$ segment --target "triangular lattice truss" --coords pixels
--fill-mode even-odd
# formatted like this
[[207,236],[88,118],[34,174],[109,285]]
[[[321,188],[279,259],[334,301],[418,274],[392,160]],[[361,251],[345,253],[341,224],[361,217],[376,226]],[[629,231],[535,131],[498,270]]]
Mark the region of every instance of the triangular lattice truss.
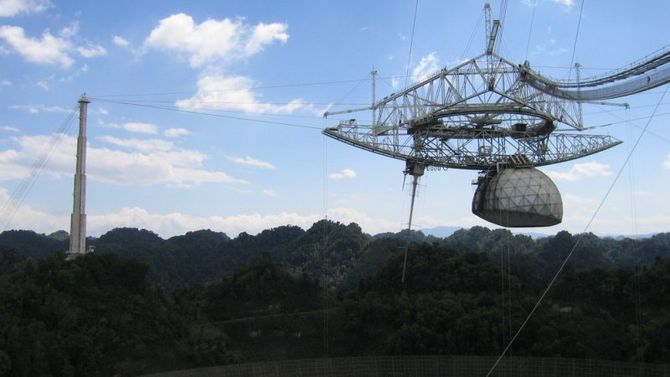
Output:
[[532,166],[541,166],[575,159],[599,152],[619,144],[619,140],[606,136],[553,132],[560,123],[578,130],[583,130],[579,108],[576,102],[552,96],[531,86],[526,80],[527,68],[512,63],[494,53],[485,53],[451,68],[445,69],[410,87],[381,99],[368,108],[372,113],[372,124],[364,125],[354,119],[340,122],[337,126],[325,129],[324,133],[333,138],[376,153],[433,167],[486,170],[517,155],[524,155]]

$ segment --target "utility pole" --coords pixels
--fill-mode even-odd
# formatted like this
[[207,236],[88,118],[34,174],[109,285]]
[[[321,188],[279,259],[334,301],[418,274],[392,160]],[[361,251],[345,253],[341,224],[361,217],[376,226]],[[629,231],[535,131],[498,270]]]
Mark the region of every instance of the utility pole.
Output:
[[71,216],[70,239],[70,246],[68,258],[72,259],[86,253],[86,213],[85,215],[86,179],[85,171],[86,165],[86,146],[87,140],[86,135],[87,113],[87,107],[90,102],[84,93],[81,97],[78,102],[80,106],[79,117],[79,132],[77,142],[76,169],[74,178],[73,207],[73,211]]

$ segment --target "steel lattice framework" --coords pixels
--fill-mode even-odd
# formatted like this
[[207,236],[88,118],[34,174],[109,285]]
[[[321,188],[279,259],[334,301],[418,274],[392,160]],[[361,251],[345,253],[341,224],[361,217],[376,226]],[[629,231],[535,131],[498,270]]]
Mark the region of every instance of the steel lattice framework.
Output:
[[[453,168],[483,171],[474,183],[478,186],[473,202],[473,212],[484,219],[503,226],[518,227],[554,225],[562,220],[562,205],[559,193],[552,181],[541,172],[532,168],[581,158],[618,145],[620,141],[609,136],[583,134],[582,103],[600,101],[635,94],[670,82],[670,50],[666,49],[657,54],[634,63],[608,75],[580,80],[579,64],[575,64],[576,81],[559,81],[550,79],[532,70],[528,62],[517,65],[496,54],[496,42],[501,25],[499,20],[491,21],[489,3],[484,6],[487,45],[484,53],[452,68],[445,68],[405,89],[377,100],[375,94],[375,71],[372,72],[372,103],[370,107],[325,113],[323,117],[371,110],[371,124],[363,124],[353,118],[323,130],[325,135],[368,151],[406,161],[405,174],[412,175],[412,197],[409,214],[408,231],[411,227],[418,181],[427,169]],[[565,133],[556,129],[562,123],[578,133]],[[526,182],[517,182],[521,176],[527,177]],[[403,263],[402,281],[405,276],[405,263]]]
[[372,110],[372,124],[364,125],[353,119],[344,121],[323,131],[327,136],[375,153],[432,167],[487,170],[502,162],[523,161],[525,165],[540,166],[576,159],[605,150],[621,142],[609,136],[554,132],[558,123],[569,126],[578,131],[583,129],[579,103],[551,95],[528,83],[528,67],[516,65],[492,52],[483,54],[449,69],[446,68],[406,89],[377,101],[371,107],[346,112]]
[[670,45],[638,61],[606,75],[580,80],[579,64],[575,64],[577,80],[553,80],[533,71],[527,61],[519,66],[496,54],[496,44],[501,24],[499,20],[491,20],[489,3],[484,6],[486,24],[485,28],[487,45],[484,53],[452,68],[445,68],[429,77],[401,91],[376,100],[373,70],[372,103],[370,107],[326,113],[324,116],[365,111],[372,111],[372,124],[361,124],[355,119],[344,121],[323,131],[325,135],[369,151],[407,161],[407,172],[415,176],[422,175],[425,167],[491,170],[500,164],[534,166],[541,166],[576,159],[605,150],[621,143],[610,136],[564,133],[556,131],[557,125],[564,124],[578,131],[584,130],[582,119],[581,104],[585,102],[604,103],[599,101],[626,96],[648,90],[670,82]]

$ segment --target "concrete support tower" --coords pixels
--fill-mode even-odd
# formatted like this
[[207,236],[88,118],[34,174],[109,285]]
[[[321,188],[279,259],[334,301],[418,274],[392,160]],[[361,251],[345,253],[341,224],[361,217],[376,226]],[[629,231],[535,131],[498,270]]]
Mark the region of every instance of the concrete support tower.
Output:
[[74,178],[73,209],[71,217],[69,257],[75,257],[85,254],[86,250],[86,216],[85,212],[86,182],[85,168],[86,166],[86,145],[87,141],[86,134],[87,112],[87,107],[90,102],[86,96],[83,94],[79,101],[80,108],[79,123],[79,133],[77,141],[76,170]]

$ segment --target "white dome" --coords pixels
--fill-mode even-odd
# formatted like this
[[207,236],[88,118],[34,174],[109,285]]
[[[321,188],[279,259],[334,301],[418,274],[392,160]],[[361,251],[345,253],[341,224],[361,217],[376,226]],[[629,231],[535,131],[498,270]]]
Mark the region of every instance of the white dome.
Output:
[[555,225],[561,222],[563,213],[560,193],[549,177],[537,169],[528,167],[524,168],[508,168],[495,172],[490,173],[484,178],[480,180],[472,202],[472,213],[490,222],[507,227],[538,227]]

